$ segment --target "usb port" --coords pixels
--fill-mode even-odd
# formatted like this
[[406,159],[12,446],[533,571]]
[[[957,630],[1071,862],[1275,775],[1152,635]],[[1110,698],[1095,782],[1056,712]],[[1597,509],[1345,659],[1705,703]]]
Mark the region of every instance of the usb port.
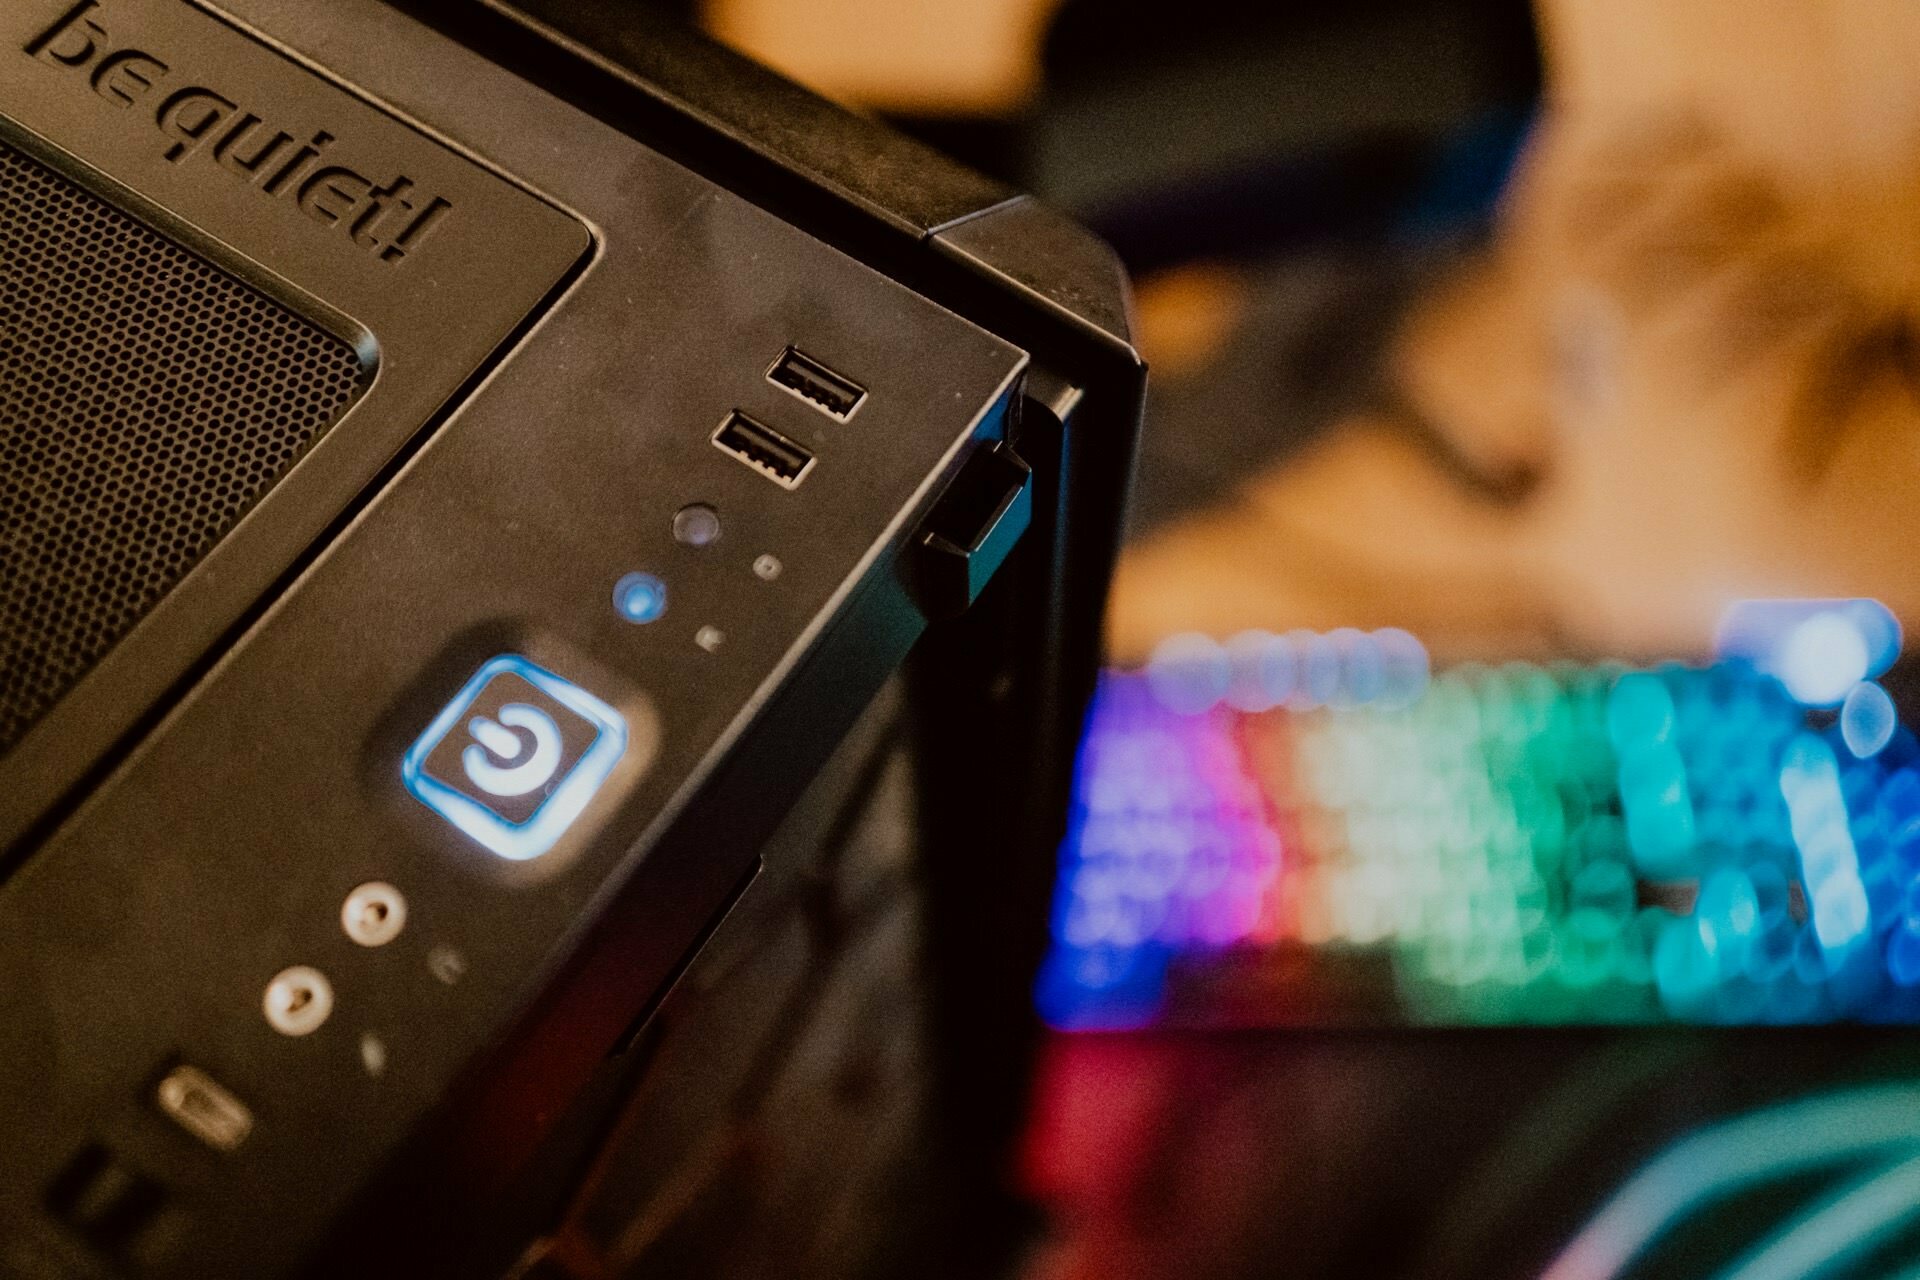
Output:
[[767,372],[767,379],[839,421],[847,421],[866,397],[865,389],[790,345]]
[[729,414],[711,439],[714,445],[789,490],[796,488],[813,465],[815,457],[801,445],[735,410]]

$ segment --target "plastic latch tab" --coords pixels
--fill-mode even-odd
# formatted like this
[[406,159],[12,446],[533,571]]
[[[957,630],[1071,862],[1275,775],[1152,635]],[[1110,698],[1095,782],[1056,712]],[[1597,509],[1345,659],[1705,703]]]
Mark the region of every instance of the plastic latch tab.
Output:
[[927,520],[917,547],[913,578],[917,603],[930,621],[956,617],[971,606],[1030,525],[1032,516],[1032,469],[1005,441],[978,448],[963,466]]

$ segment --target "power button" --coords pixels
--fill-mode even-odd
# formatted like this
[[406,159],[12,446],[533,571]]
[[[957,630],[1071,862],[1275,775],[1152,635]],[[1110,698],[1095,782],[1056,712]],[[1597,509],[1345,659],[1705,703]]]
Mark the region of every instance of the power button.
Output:
[[508,653],[486,661],[436,716],[404,756],[401,775],[408,792],[471,839],[500,858],[523,862],[546,854],[575,821],[607,779],[627,748],[628,732],[624,718],[607,702],[522,656]]

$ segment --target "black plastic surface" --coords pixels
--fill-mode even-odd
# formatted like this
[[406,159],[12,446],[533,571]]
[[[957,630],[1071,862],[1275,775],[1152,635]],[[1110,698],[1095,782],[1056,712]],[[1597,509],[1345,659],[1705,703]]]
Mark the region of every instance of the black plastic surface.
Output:
[[[925,654],[946,688],[924,702],[928,771],[998,761],[1000,804],[931,808],[926,859],[940,909],[932,951],[942,969],[984,932],[998,941],[971,993],[939,1013],[934,1041],[971,1046],[974,1079],[936,1071],[958,1178],[995,1186],[1030,1021],[1024,986],[1043,929],[1046,879],[1137,420],[1143,373],[1125,338],[1124,284],[1092,243],[1041,217],[1057,254],[1021,254],[989,216],[947,250],[933,240],[987,209],[1036,218],[1004,191],[642,13],[551,8],[595,24],[591,51],[486,6],[407,0],[465,47],[371,0],[229,0],[229,19],[391,108],[406,132],[526,183],[596,232],[597,246],[548,312],[534,315],[432,434],[398,430],[361,506],[331,488],[276,540],[259,537],[228,566],[244,632],[217,665],[195,667],[205,643],[176,645],[179,698],[124,684],[143,737],[0,894],[0,1128],[0,1267],[30,1276],[88,1274],[87,1247],[44,1213],[47,1179],[92,1143],[163,1181],[172,1232],[147,1264],[156,1275],[439,1274],[457,1262],[445,1243],[510,1194],[527,1159],[609,1049],[627,1038],[752,874],[761,841],[922,627],[901,558],[972,447],[1014,434],[1035,469],[1033,526],[973,613]],[[623,763],[554,854],[520,866],[494,860],[404,792],[399,755],[481,661],[520,651],[661,730],[651,767]],[[381,389],[413,389],[369,303],[346,306],[336,277],[247,263],[287,243],[260,200],[212,232],[125,191],[117,172],[100,189],[379,353]],[[256,1131],[224,1160],[159,1116],[144,1096],[162,1065],[185,1054],[254,1109]],[[434,354],[479,337],[525,236],[446,261],[477,304],[424,306],[416,293],[390,299],[392,324],[430,314]],[[714,426],[735,410],[765,422],[817,456],[804,485],[788,493],[711,447]],[[310,1037],[281,1038],[260,1017],[265,981],[289,962],[322,967],[337,992],[333,1017]],[[867,391],[851,421],[836,423],[764,377],[791,344]],[[399,884],[411,902],[407,929],[385,948],[357,947],[340,930],[341,897],[374,876]],[[641,627],[612,610],[612,583],[637,568],[667,583],[667,614]],[[726,532],[700,548],[673,539],[671,517],[691,500],[714,506]],[[1045,355],[1045,394],[1020,412],[1030,352]],[[403,270],[451,243],[449,220]],[[158,198],[186,209],[201,198],[176,185]],[[159,8],[168,0],[125,0],[105,15]]]
[[[928,157],[887,150],[908,166],[887,182],[963,192],[965,198],[932,202],[845,199],[833,174],[863,171],[873,145],[871,123],[814,102],[807,107],[806,154],[827,156],[817,171],[797,153],[780,116],[794,87],[715,49],[690,29],[638,19],[645,40],[627,42],[576,24],[561,42],[526,38],[539,27],[496,0],[479,7],[456,0],[397,0],[470,48],[547,84],[584,112],[636,131],[687,165],[1034,354],[1015,445],[1035,469],[1032,528],[975,608],[927,637],[914,659],[915,764],[923,783],[919,868],[929,887],[928,966],[934,988],[933,1025],[938,1161],[948,1191],[941,1208],[956,1273],[981,1273],[1003,1257],[1025,1211],[1003,1193],[1039,1030],[1027,994],[1047,940],[1047,909],[1083,713],[1092,694],[1107,585],[1119,541],[1147,374],[1132,345],[1127,284],[1116,257],[1084,229],[993,184],[915,172]],[[566,0],[541,0],[540,12],[565,13]],[[991,785],[996,803],[978,804],[975,795]],[[676,75],[681,62],[712,74]]]
[[[44,160],[356,346],[374,381],[354,407],[269,495],[0,762],[0,851],[13,844],[171,685],[180,680],[561,280],[591,246],[582,222],[332,81],[183,0],[17,0],[0,8],[0,136]],[[385,211],[373,209],[375,186],[390,193]]]
[[[566,1033],[530,1036],[545,1052],[598,1057],[676,969],[753,862],[758,841],[920,629],[895,562],[973,440],[1002,433],[1024,353],[377,5],[258,0],[244,14],[367,88],[402,104],[602,228],[599,252],[575,285],[141,745],[0,890],[0,963],[17,998],[0,1000],[0,1128],[0,1266],[51,1275],[75,1241],[42,1215],[42,1188],[90,1142],[162,1180],[181,1225],[152,1275],[286,1275],[448,1098],[470,1097],[523,1019],[577,1014]],[[649,769],[623,761],[562,845],[528,865],[496,860],[404,791],[402,753],[483,659],[519,652],[661,730]],[[176,1055],[203,1066],[255,1112],[254,1133],[225,1159],[201,1147],[147,1104],[145,1089]],[[803,442],[819,460],[802,488],[787,493],[711,448],[713,426],[737,408]],[[792,342],[861,381],[869,396],[852,423],[833,423],[764,378],[770,361]],[[330,977],[337,1004],[325,1026],[297,1040],[272,1031],[260,1012],[265,983],[287,964],[313,964]],[[375,878],[399,886],[411,903],[406,931],[381,948],[358,947],[340,929],[340,903],[353,886]],[[614,897],[622,898],[620,966],[582,990],[587,1007],[548,998]],[[486,1144],[452,1165],[481,1189],[538,1138],[533,1115],[465,1126]],[[612,609],[612,583],[634,568],[658,574],[670,589],[666,615],[640,627]],[[726,535],[706,548],[674,541],[672,515],[693,499],[720,511]],[[468,340],[489,321],[485,308],[440,312],[442,341]],[[456,263],[465,280],[491,280],[491,259]],[[763,554],[779,559],[777,576],[753,570]],[[538,1087],[565,1092],[565,1066]]]

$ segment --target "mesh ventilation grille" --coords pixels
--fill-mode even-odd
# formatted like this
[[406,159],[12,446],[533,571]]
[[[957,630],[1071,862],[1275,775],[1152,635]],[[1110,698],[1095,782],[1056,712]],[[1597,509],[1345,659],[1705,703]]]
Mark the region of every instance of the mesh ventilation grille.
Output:
[[208,551],[345,409],[360,388],[363,368],[350,346],[18,151],[0,144],[0,755],[4,753]]

